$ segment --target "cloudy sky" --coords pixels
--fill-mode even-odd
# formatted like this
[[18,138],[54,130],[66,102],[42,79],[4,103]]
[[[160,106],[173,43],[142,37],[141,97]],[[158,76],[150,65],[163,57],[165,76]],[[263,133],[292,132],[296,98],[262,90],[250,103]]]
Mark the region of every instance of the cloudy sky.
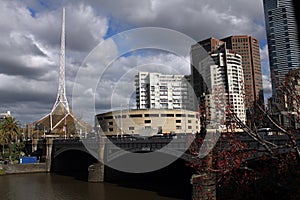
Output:
[[[0,5],[0,105],[0,112],[10,111],[23,124],[30,123],[39,119],[50,112],[56,98],[58,83],[61,20],[62,8],[66,7],[66,83],[67,95],[69,102],[76,114],[82,117],[88,116],[93,117],[87,110],[91,107],[85,104],[94,102],[93,106],[96,107],[96,113],[105,111],[117,105],[122,108],[132,104],[131,98],[134,92],[134,74],[138,71],[149,70],[182,74],[189,74],[189,60],[188,49],[184,48],[187,44],[211,37],[221,38],[237,34],[248,34],[258,38],[260,42],[264,84],[266,95],[270,94],[269,72],[262,0],[163,0],[132,0],[110,1],[104,0],[68,1],[54,0],[50,1],[42,0],[1,0]],[[146,37],[149,43],[144,43]]]

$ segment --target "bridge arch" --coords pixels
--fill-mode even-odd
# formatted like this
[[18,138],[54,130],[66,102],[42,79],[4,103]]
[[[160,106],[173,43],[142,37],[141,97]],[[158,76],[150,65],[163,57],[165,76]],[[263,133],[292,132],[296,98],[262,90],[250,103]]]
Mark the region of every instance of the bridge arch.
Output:
[[88,150],[85,149],[87,148],[83,148],[80,146],[75,146],[71,147],[62,147],[55,151],[53,157],[54,159],[61,154],[67,151],[79,151],[84,152],[88,154],[90,154]]
[[[123,156],[129,153],[147,153],[158,152],[156,151],[150,150],[132,149],[134,150],[126,151],[122,151],[124,150],[112,152],[111,154],[107,154],[106,161],[111,162],[118,158]],[[168,152],[160,151],[161,154],[164,154],[176,157],[176,158],[184,160],[188,162],[189,161],[192,159],[191,154],[183,152],[179,150],[173,149],[168,149]]]
[[[105,166],[105,180],[108,182],[117,183],[126,187],[139,188],[147,188],[147,190],[152,190],[161,195],[175,198],[184,199],[190,199],[191,189],[190,179],[194,171],[194,170],[188,166],[186,160],[185,156],[177,159],[173,162],[166,166],[156,170],[143,173],[138,172],[134,173],[126,172],[111,168],[109,165]],[[120,162],[120,164],[126,164],[130,163],[130,160],[124,152],[123,150],[118,156],[115,151],[114,158],[110,162]],[[162,157],[168,158],[166,157],[176,157],[176,155],[171,155],[161,151]],[[142,154],[146,154],[153,153],[150,151],[138,151],[138,150],[133,153]],[[155,162],[155,160],[152,161]]]
[[88,179],[88,168],[89,166],[98,162],[98,160],[93,156],[85,149],[81,147],[74,147],[70,148],[61,148],[54,152],[53,156],[52,157],[51,168],[51,172],[52,172],[64,175],[72,176],[79,179],[86,180]]

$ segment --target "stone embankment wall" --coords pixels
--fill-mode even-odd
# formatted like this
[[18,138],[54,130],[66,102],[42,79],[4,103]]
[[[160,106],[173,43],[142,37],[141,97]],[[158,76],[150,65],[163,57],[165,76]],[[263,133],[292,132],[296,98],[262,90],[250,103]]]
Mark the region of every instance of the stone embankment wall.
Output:
[[3,174],[11,174],[28,173],[37,173],[46,172],[46,164],[44,163],[35,163],[33,164],[16,164],[0,165],[0,168],[2,172],[3,170]]

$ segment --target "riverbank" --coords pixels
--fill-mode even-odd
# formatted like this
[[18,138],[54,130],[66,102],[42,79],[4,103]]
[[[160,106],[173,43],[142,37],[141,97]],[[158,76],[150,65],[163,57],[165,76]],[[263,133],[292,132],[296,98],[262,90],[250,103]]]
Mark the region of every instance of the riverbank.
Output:
[[0,165],[0,175],[12,174],[16,174],[33,173],[38,173],[47,172],[46,169],[46,163],[33,163],[31,164],[14,164]]

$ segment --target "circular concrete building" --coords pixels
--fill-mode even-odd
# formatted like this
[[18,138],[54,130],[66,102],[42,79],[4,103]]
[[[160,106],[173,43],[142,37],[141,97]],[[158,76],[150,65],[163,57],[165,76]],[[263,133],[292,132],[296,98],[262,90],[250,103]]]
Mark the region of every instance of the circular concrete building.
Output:
[[159,133],[167,134],[172,133],[180,134],[185,133],[192,133],[200,130],[200,120],[197,112],[188,110],[177,109],[179,110],[163,109],[139,109],[137,110],[121,110],[109,112],[104,113],[96,115],[96,127],[103,131],[105,135],[120,135],[124,134],[145,135],[153,135]]

